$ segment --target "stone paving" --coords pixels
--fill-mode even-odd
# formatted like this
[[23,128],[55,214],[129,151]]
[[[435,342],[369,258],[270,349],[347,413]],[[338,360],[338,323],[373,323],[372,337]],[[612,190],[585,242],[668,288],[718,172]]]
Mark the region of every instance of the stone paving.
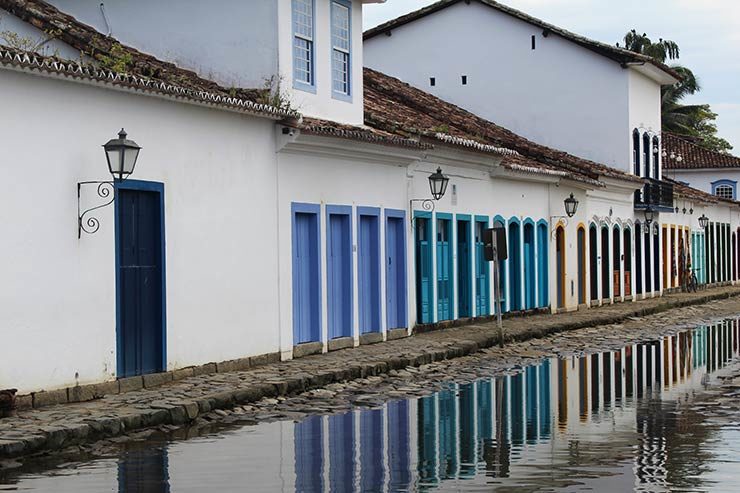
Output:
[[[15,417],[0,419],[0,459],[24,456],[114,437],[139,430],[179,426],[238,415],[250,420],[295,419],[310,413],[333,412],[351,405],[376,405],[381,398],[430,392],[434,387],[409,385],[414,375],[422,375],[428,382],[430,374],[477,377],[482,370],[471,371],[471,358],[477,358],[474,367],[500,373],[548,354],[622,347],[628,340],[654,337],[660,331],[675,329],[682,320],[684,324],[740,313],[740,288],[723,287],[692,294],[681,293],[633,303],[624,303],[558,315],[537,315],[505,320],[506,340],[519,342],[501,349],[495,323],[483,323],[419,334],[409,338],[358,347],[235,372],[195,376],[153,389],[143,389],[86,402],[19,411]],[[382,389],[377,392],[353,392],[377,385]],[[568,337],[560,332],[584,328]],[[431,363],[460,358],[445,362],[445,368]],[[385,376],[393,380],[388,385]]]

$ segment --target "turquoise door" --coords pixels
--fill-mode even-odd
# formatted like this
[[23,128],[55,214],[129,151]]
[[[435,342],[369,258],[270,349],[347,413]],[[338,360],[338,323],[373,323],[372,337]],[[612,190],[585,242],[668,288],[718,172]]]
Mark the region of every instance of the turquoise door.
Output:
[[[537,226],[538,271],[538,307],[549,307],[549,258],[548,225],[544,222],[540,222]],[[579,276],[579,292],[585,303],[585,288],[582,284],[585,278],[582,272]],[[583,268],[585,264],[585,238],[578,244],[582,246],[583,262],[579,256],[579,268]],[[585,237],[585,231],[582,233]]]
[[527,221],[524,225],[524,268],[525,290],[525,309],[531,309],[535,308],[536,279],[535,268],[535,241],[534,224]]
[[469,217],[461,218],[463,216],[458,216],[457,223],[457,273],[458,277],[457,288],[458,318],[468,317],[472,316],[472,279],[471,272],[472,268],[471,225]]
[[489,263],[485,258],[483,236],[483,231],[488,228],[488,223],[487,219],[476,219],[475,226],[475,239],[476,299],[476,316],[484,316],[490,314],[490,294],[489,271]]
[[509,265],[509,286],[510,310],[515,311],[523,309],[521,289],[522,291],[521,255],[520,226],[516,219],[512,219],[509,225],[509,236],[508,241],[509,253],[508,257]]
[[417,294],[416,298],[417,306],[417,321],[420,323],[432,323],[432,281],[431,277],[432,269],[431,235],[430,220],[428,217],[416,217],[415,222],[416,284]]
[[437,240],[436,242],[437,254],[437,320],[439,321],[452,319],[452,256],[450,239],[451,237],[451,219],[447,216],[441,214],[437,214]]

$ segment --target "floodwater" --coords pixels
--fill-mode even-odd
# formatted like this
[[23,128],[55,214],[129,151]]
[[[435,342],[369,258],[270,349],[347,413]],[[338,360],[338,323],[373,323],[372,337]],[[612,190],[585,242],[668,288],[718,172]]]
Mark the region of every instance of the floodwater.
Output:
[[206,435],[188,439],[166,438],[123,444],[110,455],[31,470],[23,468],[0,472],[0,491],[119,492],[240,491],[571,491],[621,492],[632,491],[740,491],[740,380],[729,379],[740,374],[740,322],[731,320],[613,351],[577,357],[546,359],[515,374],[463,384],[451,383],[446,389],[426,397],[388,402],[380,409],[359,409],[343,415],[314,416],[300,422],[284,421],[247,426],[224,427]]

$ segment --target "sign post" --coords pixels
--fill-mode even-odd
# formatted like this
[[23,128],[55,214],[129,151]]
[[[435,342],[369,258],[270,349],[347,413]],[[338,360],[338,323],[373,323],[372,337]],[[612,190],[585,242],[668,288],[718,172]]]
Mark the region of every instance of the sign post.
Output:
[[500,277],[499,261],[507,259],[507,254],[506,233],[504,227],[494,227],[486,230],[484,234],[484,250],[486,260],[493,263],[494,296],[499,334],[499,339],[500,347],[504,347],[504,331],[502,321],[501,292]]

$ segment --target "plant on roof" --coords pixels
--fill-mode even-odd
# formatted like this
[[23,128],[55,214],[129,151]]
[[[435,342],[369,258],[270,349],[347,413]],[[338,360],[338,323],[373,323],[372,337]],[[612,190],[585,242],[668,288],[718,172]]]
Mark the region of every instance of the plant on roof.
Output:
[[288,96],[282,88],[283,84],[282,85],[283,77],[277,77],[273,75],[273,76],[264,79],[264,84],[261,93],[257,100],[258,103],[271,106],[283,111],[288,112],[295,111]]
[[119,43],[114,43],[108,54],[99,53],[94,55],[94,58],[100,63],[101,67],[105,68],[117,73],[126,73],[133,62],[133,55]]
[[[662,130],[695,138],[698,145],[713,151],[722,152],[729,152],[733,146],[726,140],[717,135],[718,130],[715,122],[718,115],[712,111],[709,104],[682,104],[683,99],[702,90],[697,77],[690,69],[681,65],[675,64],[670,67],[681,76],[682,80],[671,86],[663,86],[661,90],[662,94],[661,112],[662,122]],[[680,49],[676,42],[659,38],[658,42],[653,42],[645,33],[639,34],[633,29],[624,36],[623,42],[626,49],[649,56],[663,63],[669,60],[677,60],[680,56]]]
[[[51,41],[56,38],[61,34],[61,30],[55,29],[45,30],[45,36],[39,38],[35,38],[30,36],[22,36],[14,31],[6,30],[0,31],[0,38],[6,46],[22,51],[40,53],[48,56],[51,53],[42,53],[42,49]],[[56,49],[52,55],[57,56],[58,54]]]
[[433,127],[431,130],[434,132],[439,133],[445,133],[445,134],[449,133],[450,129],[449,125],[445,124],[444,124]]

